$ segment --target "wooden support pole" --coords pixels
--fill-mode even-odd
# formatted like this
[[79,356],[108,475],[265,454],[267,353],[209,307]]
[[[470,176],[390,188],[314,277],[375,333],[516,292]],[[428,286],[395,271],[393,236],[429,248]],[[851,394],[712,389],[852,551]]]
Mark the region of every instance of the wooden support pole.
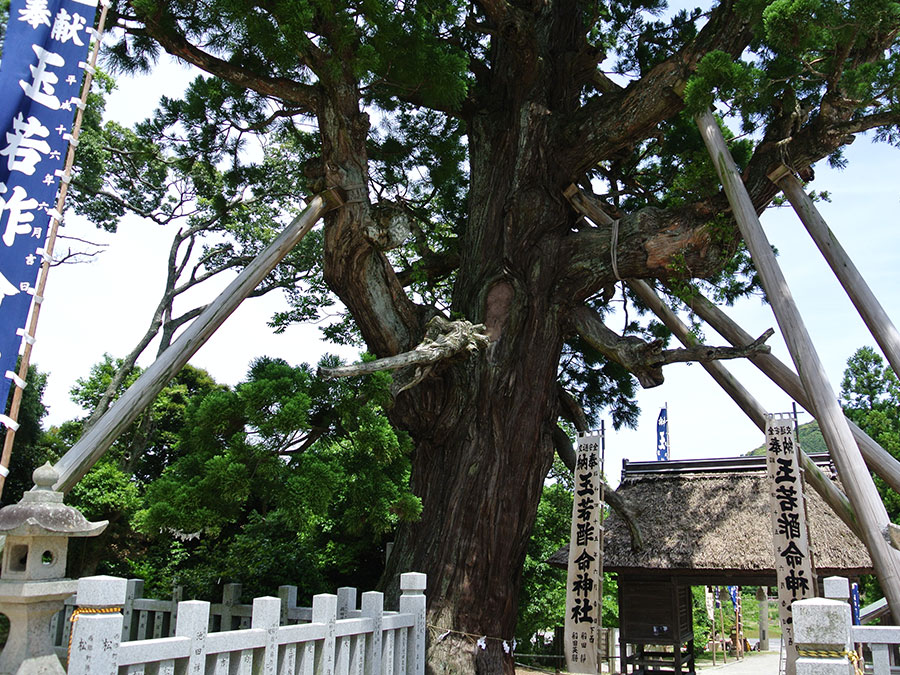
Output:
[[[848,499],[805,452],[801,452],[800,459],[806,480],[841,519],[857,536],[863,539],[862,531]],[[700,364],[762,432],[766,432],[766,411],[758,401],[734,376],[724,365],[717,361],[713,361]],[[668,307],[654,290],[643,280],[627,280],[628,285],[685,346],[696,346],[697,340],[672,309]]]
[[[862,540],[862,532],[849,500],[819,468],[805,452],[801,452],[800,460],[809,483],[840,518]],[[766,427],[765,409],[720,362],[700,362],[702,366],[763,433]],[[696,346],[694,337],[673,311],[662,300],[650,286],[641,280],[628,280],[629,287],[635,292],[686,347]],[[563,193],[576,210],[600,225],[609,225],[613,220],[573,184]],[[793,372],[770,354],[758,355],[772,359],[796,380],[796,391],[803,393],[799,380]],[[744,333],[740,342],[719,332],[736,347],[750,344],[754,340]],[[885,455],[894,463],[900,485],[900,464],[876,444],[880,452]],[[702,298],[704,302],[719,310],[713,304]]]
[[[885,450],[848,418],[848,424],[867,465],[894,490],[900,494],[900,462]],[[756,366],[793,399],[816,417],[818,416],[804,389],[800,379],[792,369],[770,353],[759,353],[747,356]],[[750,344],[754,339],[717,306],[701,295],[696,294],[683,299],[702,319],[727,340],[737,347]],[[600,225],[610,225],[614,220],[574,184],[564,191],[564,195],[576,210]]]
[[[789,367],[772,354],[756,354],[749,356],[750,361],[801,406],[818,419],[819,415],[809,399],[797,374]],[[894,490],[900,493],[900,462],[884,449],[854,423],[847,419],[851,432],[869,468],[882,478]],[[754,339],[718,307],[706,298],[699,295],[694,295],[685,300],[691,309],[723,337],[734,345],[742,345]]]
[[818,248],[845,290],[896,374],[900,375],[900,334],[881,304],[833,233],[796,177],[784,167],[769,176],[782,190]]
[[802,382],[818,415],[819,425],[864,534],[863,541],[867,546],[883,591],[893,611],[900,613],[900,561],[883,536],[890,521],[844,416],[769,243],[716,121],[711,112],[707,111],[694,117],[724,188],[740,231],[751,255]]
[[218,328],[284,257],[312,228],[327,211],[340,205],[343,201],[334,189],[312,197],[307,206],[274,241],[261,252],[238,276],[184,331],[173,344],[148,367],[132,385],[62,458],[55,466],[61,477],[53,488],[59,491],[68,491],[93,465],[187,362],[194,353],[202,347]]

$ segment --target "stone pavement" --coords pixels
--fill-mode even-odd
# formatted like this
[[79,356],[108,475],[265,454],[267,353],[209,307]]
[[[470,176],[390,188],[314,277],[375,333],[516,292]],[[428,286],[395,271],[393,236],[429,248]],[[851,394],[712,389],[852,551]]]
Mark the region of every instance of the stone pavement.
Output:
[[698,665],[697,672],[712,675],[779,675],[779,651],[770,651],[760,653],[751,651],[744,659],[740,660],[729,658],[727,665],[720,662],[714,667],[708,662]]

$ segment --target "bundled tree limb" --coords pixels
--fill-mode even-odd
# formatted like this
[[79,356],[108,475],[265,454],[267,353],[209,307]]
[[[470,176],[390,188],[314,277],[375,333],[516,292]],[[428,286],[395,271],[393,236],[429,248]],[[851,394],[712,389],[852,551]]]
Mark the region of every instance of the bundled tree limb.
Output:
[[395,394],[411,388],[423,380],[437,363],[465,352],[475,352],[486,347],[490,341],[483,324],[474,324],[465,320],[450,321],[440,316],[434,316],[426,325],[426,333],[421,343],[414,349],[403,353],[369,362],[365,362],[332,368],[319,368],[319,375],[328,379],[361,375],[387,370],[396,370],[415,367],[413,377],[400,385]]

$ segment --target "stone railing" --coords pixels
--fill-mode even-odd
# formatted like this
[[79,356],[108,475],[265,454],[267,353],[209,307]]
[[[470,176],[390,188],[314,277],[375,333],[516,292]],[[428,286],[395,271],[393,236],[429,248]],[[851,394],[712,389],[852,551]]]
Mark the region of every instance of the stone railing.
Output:
[[210,632],[211,603],[203,601],[184,601],[176,604],[173,636],[144,639],[122,639],[126,629],[123,610],[126,600],[128,581],[112,577],[88,577],[79,580],[68,658],[68,675],[145,675],[166,675],[176,673],[222,675],[264,674],[345,675],[425,675],[425,574],[409,573],[401,574],[399,612],[384,612],[382,593],[363,592],[358,610],[354,589],[342,589],[342,595],[321,594],[314,596],[307,623],[284,624],[286,603],[274,596],[254,599],[247,628]]
[[[900,670],[890,665],[891,646],[900,644],[900,627],[890,626],[858,626],[852,624],[850,606],[846,600],[849,596],[848,581],[841,577],[832,577],[825,580],[825,598],[815,598],[793,602],[792,607],[794,637],[799,655],[796,664],[796,675],[853,675],[857,672],[865,672],[874,675],[890,675]],[[866,651],[871,654],[871,662],[864,662],[863,655]],[[863,646],[862,653],[857,651],[856,645]]]
[[[126,595],[122,606],[123,624],[121,640],[126,641],[175,636],[175,632],[178,604],[182,599],[182,587],[175,587],[170,600],[143,598],[144,581],[140,579],[128,579],[126,583]],[[230,583],[223,586],[221,602],[211,604],[208,631],[213,632],[249,628],[252,614],[252,604],[241,604],[242,586],[238,583]],[[278,595],[281,605],[281,625],[311,622],[312,608],[297,605],[298,590],[296,586],[285,585],[278,588]],[[51,621],[50,627],[53,643],[64,657],[68,644],[71,625],[71,617],[77,605],[75,594],[65,600],[64,607]],[[349,587],[337,588],[338,608],[338,618],[346,618],[348,610],[356,603],[357,589]]]

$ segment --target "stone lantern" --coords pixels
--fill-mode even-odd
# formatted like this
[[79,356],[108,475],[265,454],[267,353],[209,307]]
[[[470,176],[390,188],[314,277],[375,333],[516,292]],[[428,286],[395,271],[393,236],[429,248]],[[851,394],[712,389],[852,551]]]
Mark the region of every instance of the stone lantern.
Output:
[[52,489],[58,478],[58,472],[48,463],[33,472],[35,488],[25,494],[19,503],[0,509],[0,534],[6,535],[0,572],[0,611],[10,619],[9,637],[0,657],[0,675],[61,674],[65,672],[55,654],[49,631],[49,621],[63,606],[64,600],[76,591],[78,581],[65,579],[68,537],[98,536],[105,528],[109,521],[88,522],[78,510],[63,504],[63,494]]

